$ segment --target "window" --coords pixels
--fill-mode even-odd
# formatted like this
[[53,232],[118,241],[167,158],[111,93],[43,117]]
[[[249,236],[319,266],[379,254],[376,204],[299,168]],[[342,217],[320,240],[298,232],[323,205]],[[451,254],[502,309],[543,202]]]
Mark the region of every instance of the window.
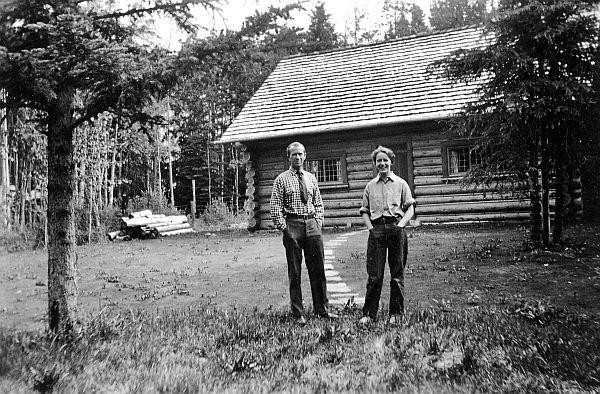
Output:
[[320,186],[324,186],[347,185],[346,166],[345,154],[340,153],[331,155],[333,156],[320,158],[321,157],[307,159],[305,167],[308,171],[314,174]]
[[442,146],[443,166],[443,173],[446,177],[463,175],[472,168],[482,163],[482,159],[481,152],[472,145],[465,141],[460,141],[456,142],[447,143]]

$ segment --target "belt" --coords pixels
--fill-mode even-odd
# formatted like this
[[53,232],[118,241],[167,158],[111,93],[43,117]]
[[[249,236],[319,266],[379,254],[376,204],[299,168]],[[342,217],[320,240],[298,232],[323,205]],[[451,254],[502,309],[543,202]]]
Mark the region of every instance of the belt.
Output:
[[397,224],[399,220],[398,219],[397,217],[393,217],[384,216],[380,217],[371,221],[371,222],[374,225],[389,224]]
[[288,213],[286,216],[286,219],[302,219],[306,220],[308,219],[312,219],[315,217],[314,214],[310,214],[304,215]]

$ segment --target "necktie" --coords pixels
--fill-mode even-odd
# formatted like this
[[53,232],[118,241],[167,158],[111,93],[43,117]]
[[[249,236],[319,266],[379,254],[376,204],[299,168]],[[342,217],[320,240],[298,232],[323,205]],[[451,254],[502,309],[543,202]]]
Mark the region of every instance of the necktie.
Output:
[[300,189],[300,193],[301,199],[304,204],[306,204],[308,200],[308,196],[307,187],[305,182],[301,171],[298,171],[297,174],[299,179]]

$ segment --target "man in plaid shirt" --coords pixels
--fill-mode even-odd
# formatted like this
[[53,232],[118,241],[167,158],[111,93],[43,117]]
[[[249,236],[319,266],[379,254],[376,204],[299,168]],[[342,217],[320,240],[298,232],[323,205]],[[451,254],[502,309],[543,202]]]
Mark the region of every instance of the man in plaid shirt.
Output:
[[327,311],[328,300],[324,267],[324,252],[322,234],[321,230],[324,218],[324,211],[322,199],[315,176],[310,172],[303,170],[303,165],[306,158],[305,148],[300,142],[293,142],[287,148],[286,152],[290,162],[290,168],[279,175],[274,182],[270,205],[271,216],[276,227],[283,232],[283,244],[285,248],[288,267],[289,286],[291,310],[292,315],[302,325],[306,324],[304,313],[301,285],[301,275],[302,253],[304,254],[310,282],[314,312],[318,317],[337,317]]

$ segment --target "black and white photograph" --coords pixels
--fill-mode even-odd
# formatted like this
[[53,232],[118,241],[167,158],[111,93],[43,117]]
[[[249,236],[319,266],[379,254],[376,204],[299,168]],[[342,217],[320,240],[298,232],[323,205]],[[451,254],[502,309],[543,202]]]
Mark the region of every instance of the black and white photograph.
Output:
[[0,0],[0,393],[596,393],[600,387],[600,0]]

